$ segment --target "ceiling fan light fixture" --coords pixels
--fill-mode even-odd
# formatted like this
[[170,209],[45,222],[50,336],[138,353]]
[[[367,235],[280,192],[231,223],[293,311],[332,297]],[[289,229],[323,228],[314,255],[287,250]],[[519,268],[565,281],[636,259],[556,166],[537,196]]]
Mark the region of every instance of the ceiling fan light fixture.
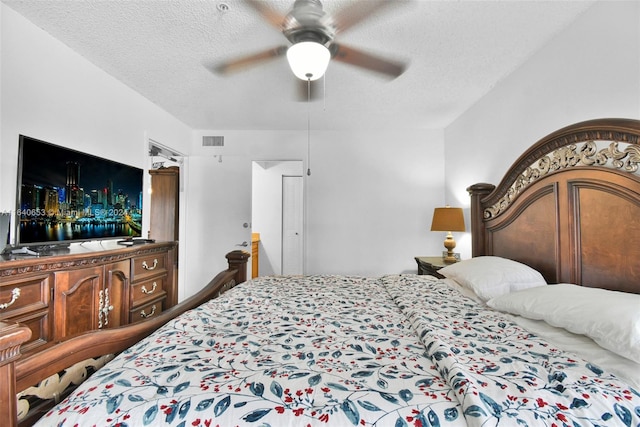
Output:
[[287,51],[287,59],[291,69],[295,76],[300,79],[305,81],[310,80],[317,80],[323,76],[328,66],[331,56],[328,48],[319,43],[311,41],[303,41],[292,45]]

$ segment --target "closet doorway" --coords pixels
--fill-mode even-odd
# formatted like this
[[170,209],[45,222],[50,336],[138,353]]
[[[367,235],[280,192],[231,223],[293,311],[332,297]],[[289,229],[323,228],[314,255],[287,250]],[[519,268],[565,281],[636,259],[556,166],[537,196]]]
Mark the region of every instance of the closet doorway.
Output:
[[303,162],[292,160],[269,160],[267,161],[254,161],[252,165],[252,232],[255,237],[259,235],[258,248],[259,257],[258,268],[258,275],[304,274],[304,191]]

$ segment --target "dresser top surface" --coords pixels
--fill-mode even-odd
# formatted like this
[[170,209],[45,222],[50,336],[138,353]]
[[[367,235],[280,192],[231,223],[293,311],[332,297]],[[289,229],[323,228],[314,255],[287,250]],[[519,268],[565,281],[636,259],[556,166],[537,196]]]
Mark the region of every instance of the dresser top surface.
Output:
[[35,266],[47,266],[40,269],[47,270],[54,269],[56,265],[64,266],[93,259],[92,263],[98,262],[102,260],[106,261],[129,258],[146,253],[167,250],[175,246],[177,242],[159,242],[138,244],[131,246],[123,246],[118,244],[116,240],[107,240],[103,241],[88,242],[80,244],[72,244],[68,247],[58,248],[46,251],[39,255],[28,255],[24,254],[4,255],[0,258],[0,271],[12,269],[32,267]]

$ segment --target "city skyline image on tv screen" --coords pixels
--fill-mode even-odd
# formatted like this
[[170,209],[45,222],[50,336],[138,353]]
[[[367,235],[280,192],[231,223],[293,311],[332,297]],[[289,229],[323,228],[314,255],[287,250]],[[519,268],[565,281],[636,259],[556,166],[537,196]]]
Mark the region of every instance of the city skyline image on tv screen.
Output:
[[141,234],[143,170],[138,168],[21,135],[20,140],[18,174],[18,198],[17,215],[18,221],[17,244],[51,243],[94,240],[98,239],[135,237]]

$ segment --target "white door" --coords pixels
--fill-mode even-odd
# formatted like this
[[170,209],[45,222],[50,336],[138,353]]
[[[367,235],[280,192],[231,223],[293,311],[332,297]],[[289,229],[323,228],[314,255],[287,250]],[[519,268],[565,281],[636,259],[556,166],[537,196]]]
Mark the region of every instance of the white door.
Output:
[[[205,285],[220,271],[226,268],[225,254],[237,248],[251,252],[251,161],[243,157],[227,155],[220,162],[218,158],[211,156],[189,156],[188,186],[189,191],[186,211],[184,217],[187,242],[184,257],[185,263],[179,267],[185,269],[185,288],[182,297],[190,296]],[[251,263],[249,261],[247,275],[251,278]]]
[[282,275],[299,275],[303,274],[303,176],[282,176]]

